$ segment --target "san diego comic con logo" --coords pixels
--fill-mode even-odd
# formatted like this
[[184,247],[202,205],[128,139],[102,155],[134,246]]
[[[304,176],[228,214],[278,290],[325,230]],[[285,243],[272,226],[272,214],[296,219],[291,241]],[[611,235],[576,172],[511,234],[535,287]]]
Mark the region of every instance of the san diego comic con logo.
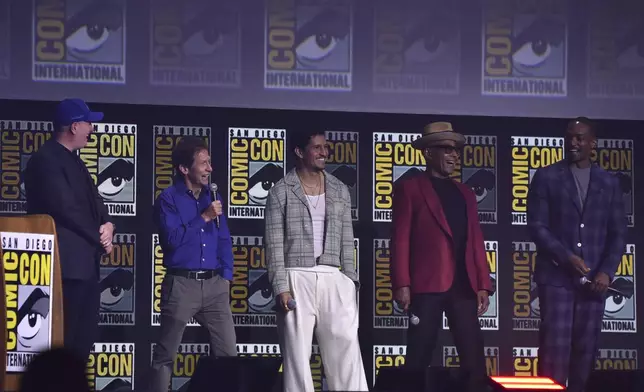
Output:
[[269,190],[286,174],[285,156],[286,134],[285,129],[265,129],[229,128],[229,145],[228,200],[228,217],[240,219],[263,219]]
[[618,178],[620,187],[624,198],[624,206],[626,211],[629,227],[633,227],[635,222],[634,189],[634,171],[633,167],[634,163],[634,143],[632,139],[597,139],[597,148],[591,152],[591,160],[607,171],[613,174]]
[[95,83],[106,84],[126,84],[126,23],[125,0],[106,1],[72,0],[53,1],[49,0],[33,0],[32,80],[37,81]]
[[97,187],[99,193],[108,208],[110,216],[136,216],[136,178],[137,156],[137,126],[132,124],[114,124],[96,123],[93,131],[89,136],[87,145],[79,151],[79,156],[86,166],[94,183]]
[[373,324],[374,328],[393,329],[407,329],[408,325],[408,318],[404,311],[393,298],[392,284],[390,273],[390,240],[386,239],[373,239],[374,271],[374,319]]
[[[237,353],[239,357],[279,358],[281,357],[280,348],[278,344],[257,343],[255,344],[237,344]],[[311,349],[310,368],[314,386],[314,391],[319,392],[329,391],[328,390],[327,382],[322,362],[322,356],[318,345],[313,344]],[[280,367],[279,372],[283,373],[283,363]]]
[[55,240],[54,235],[26,233],[0,232],[2,252],[2,260],[5,272],[6,322],[6,372],[24,372],[35,356],[51,347],[51,330],[52,320],[51,313],[53,301],[52,293],[53,279],[53,265]]
[[232,236],[233,268],[233,279],[230,286],[230,304],[234,322],[236,326],[268,326],[272,327],[276,325],[275,302],[267,271],[262,237],[254,236]]
[[123,389],[131,391],[134,387],[134,371],[135,343],[94,343],[89,358],[87,365],[86,373],[90,389],[94,391],[110,391]]
[[240,85],[241,55],[241,33],[239,3],[232,0],[217,1],[205,0],[150,0],[151,12],[151,25],[150,84],[155,85],[236,87]]
[[0,120],[0,213],[17,214],[24,214],[27,210],[23,171],[25,170],[29,159],[53,135],[53,124],[49,122],[10,120]]
[[353,48],[352,15],[352,0],[296,0],[292,1],[270,0],[266,2],[265,29],[265,39],[264,88],[269,89],[345,91],[352,91],[352,52]]
[[358,163],[359,139],[358,132],[338,131],[326,131],[325,134],[329,149],[326,164],[326,170],[339,179],[348,187],[351,198],[351,216],[354,221],[358,221],[359,199],[359,190],[358,180],[359,176]]
[[537,253],[535,244],[531,242],[512,242],[512,266],[513,276],[512,280],[513,302],[512,306],[513,312],[513,330],[538,331],[540,323],[540,310],[537,286],[533,280],[533,276]]
[[[181,343],[178,348],[176,356],[172,366],[172,370],[169,387],[168,391],[180,391],[190,380],[194,374],[199,360],[203,356],[210,356],[210,344],[206,343]],[[154,352],[157,343],[151,343],[151,359]]]
[[551,0],[528,2],[520,0],[485,0],[483,8],[482,95],[514,96],[567,97],[567,49],[566,2]]
[[634,370],[638,369],[638,350],[634,349],[599,349],[596,356],[595,363],[595,370]]
[[[486,370],[486,374],[489,376],[499,376],[499,347],[484,347]],[[454,346],[443,346],[442,351],[442,365],[447,368],[456,368],[460,367],[460,359],[457,348]]]
[[383,368],[398,367],[402,367],[405,365],[406,351],[406,345],[373,345],[373,382],[375,383],[380,370]]
[[100,263],[100,325],[135,325],[135,302],[136,240],[136,234],[119,233],[114,235],[113,242],[113,250],[111,254],[102,256]]
[[512,225],[527,225],[527,197],[531,181],[536,170],[550,165],[556,163],[564,158],[564,139],[559,137],[528,137],[512,136],[511,141],[511,169],[512,173],[511,182],[511,189],[512,199],[511,201]]
[[537,377],[538,361],[538,347],[515,347],[512,349],[513,353],[513,368],[514,376],[523,377]]
[[605,303],[605,308],[602,325],[602,332],[629,333],[637,333],[636,275],[636,269],[635,244],[627,244],[619,266],[612,281],[611,286],[619,291],[620,293],[607,292]]
[[616,0],[611,2],[597,1],[589,1],[589,16],[587,60],[587,96],[593,98],[644,98],[644,50],[640,38],[644,30],[644,24],[642,3],[638,0]]
[[[489,298],[490,303],[487,311],[483,315],[479,316],[479,323],[482,330],[499,330],[499,302],[497,293],[498,281],[498,241],[485,241],[485,250],[487,263],[490,270],[490,277],[494,292]],[[443,312],[443,330],[449,330],[449,321],[445,312]]]
[[474,192],[477,201],[479,222],[482,224],[497,224],[497,172],[496,168],[497,156],[497,140],[496,136],[472,135],[465,135],[466,143],[463,148],[460,158],[457,162],[456,169],[451,175],[452,179],[465,184]]
[[373,222],[391,222],[394,183],[397,181],[424,169],[426,165],[423,152],[412,147],[411,142],[418,138],[421,134],[376,132],[373,136]]
[[[411,144],[421,134],[397,133],[383,133],[375,132],[373,140],[373,222],[390,222],[393,200],[393,190],[395,182],[424,170],[426,165],[423,151],[413,148]],[[495,136],[479,136],[467,135],[460,162],[451,177],[455,180],[461,182],[470,187],[474,193],[478,203],[478,211],[479,221],[484,224],[493,224],[497,222],[497,188],[496,155],[497,141]]]
[[154,203],[162,191],[174,184],[175,171],[172,162],[172,151],[179,141],[185,136],[191,136],[203,138],[210,151],[210,145],[211,127],[179,126],[154,125],[153,153],[154,168],[153,181],[153,198],[152,202]]
[[11,33],[9,0],[0,0],[0,80],[9,79],[11,75],[10,72],[10,63],[11,55],[10,51]]
[[373,89],[377,92],[457,94],[459,90],[459,80],[461,45],[459,12],[457,3],[446,0],[421,1],[411,0],[392,2],[384,0],[375,1],[374,20],[374,72]]
[[[166,273],[166,269],[163,264],[163,251],[160,244],[158,234],[152,234],[152,273],[151,318],[151,326],[160,326],[160,310],[162,284]],[[200,325],[193,316],[186,325],[190,327]]]

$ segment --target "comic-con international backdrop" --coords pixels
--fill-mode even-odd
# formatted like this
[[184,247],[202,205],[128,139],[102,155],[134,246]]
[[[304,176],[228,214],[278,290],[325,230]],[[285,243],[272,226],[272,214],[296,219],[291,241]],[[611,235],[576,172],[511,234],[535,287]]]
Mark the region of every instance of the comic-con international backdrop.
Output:
[[[79,152],[118,226],[113,253],[101,261],[101,335],[92,352],[87,375],[98,390],[122,381],[142,386],[158,334],[159,292],[164,273],[163,255],[152,219],[152,202],[172,181],[171,151],[182,136],[193,135],[203,138],[210,147],[214,170],[213,179],[219,186],[233,238],[234,272],[230,296],[240,355],[279,356],[271,289],[267,278],[263,242],[263,217],[268,190],[293,167],[291,135],[312,126],[325,128],[330,148],[327,168],[350,188],[355,234],[355,259],[363,286],[359,295],[361,349],[368,376],[372,380],[380,368],[404,364],[407,319],[392,299],[389,260],[392,186],[400,178],[424,167],[423,156],[409,144],[429,121],[449,121],[468,138],[454,179],[468,185],[476,194],[490,276],[497,290],[487,312],[481,318],[489,374],[535,374],[539,320],[539,301],[532,278],[536,250],[526,231],[526,193],[534,170],[564,158],[563,139],[566,119],[471,117],[198,108],[134,105],[90,104],[96,110],[105,111],[105,122],[97,124],[87,146]],[[642,204],[636,195],[642,188],[636,168],[644,164],[637,147],[644,144],[641,122],[599,120],[600,140],[591,158],[620,179],[629,225],[627,243],[613,284],[626,295],[607,297],[600,345],[597,354],[597,367],[632,369],[642,365],[638,357],[644,349],[642,334],[642,303],[638,285],[644,278],[637,251],[644,246],[636,230],[642,225]],[[0,212],[13,217],[25,212],[25,198],[21,171],[33,153],[53,134],[50,121],[56,102],[1,101],[0,110]],[[8,346],[14,356],[29,359],[31,354],[19,342],[38,334],[40,343],[48,341],[49,321],[46,305],[48,294],[48,248],[39,252],[40,279],[12,280],[8,310],[31,306],[31,313],[10,332]],[[207,333],[192,320],[186,330],[173,371],[173,387],[178,387],[190,378],[200,355],[209,355]],[[18,236],[2,232],[4,248],[11,247],[11,258],[4,261],[5,270],[14,278],[29,251]],[[459,360],[445,318],[434,360],[435,365],[458,366]],[[325,380],[318,348],[314,345],[311,363],[318,390],[324,390]]]
[[640,110],[644,96],[644,3],[639,0],[180,0],[0,0],[0,99],[36,99],[59,100],[67,96],[82,96],[91,101],[120,103],[252,108],[474,115],[552,117],[591,116],[614,119],[644,120],[644,112]]

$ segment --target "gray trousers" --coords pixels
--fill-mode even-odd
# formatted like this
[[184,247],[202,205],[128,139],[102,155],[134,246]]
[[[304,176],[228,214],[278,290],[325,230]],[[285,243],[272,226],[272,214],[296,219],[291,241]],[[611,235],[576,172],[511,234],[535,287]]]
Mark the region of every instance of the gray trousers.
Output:
[[171,378],[173,364],[187,324],[192,317],[203,326],[207,328],[210,335],[211,355],[218,356],[237,356],[236,343],[236,337],[229,300],[230,282],[219,276],[206,280],[200,281],[183,277],[166,274],[161,286],[160,311],[160,334],[159,341],[154,350],[152,361],[152,371],[149,392],[167,392]]

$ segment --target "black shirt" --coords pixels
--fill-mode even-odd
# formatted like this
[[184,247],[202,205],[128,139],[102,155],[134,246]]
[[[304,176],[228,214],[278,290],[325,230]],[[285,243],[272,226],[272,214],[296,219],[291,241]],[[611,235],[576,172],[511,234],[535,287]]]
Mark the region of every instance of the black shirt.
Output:
[[456,271],[454,283],[466,283],[469,287],[469,282],[465,262],[465,255],[468,236],[468,225],[467,208],[464,196],[453,181],[454,180],[430,177],[433,187],[439,198],[448,224],[452,233],[454,255],[456,266]]

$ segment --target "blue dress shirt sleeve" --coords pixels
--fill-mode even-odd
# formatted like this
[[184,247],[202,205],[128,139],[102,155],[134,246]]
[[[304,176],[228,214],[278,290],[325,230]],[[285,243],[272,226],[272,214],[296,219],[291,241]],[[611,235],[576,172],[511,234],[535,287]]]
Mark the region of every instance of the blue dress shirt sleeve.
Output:
[[175,249],[189,240],[191,236],[197,235],[200,230],[205,227],[206,222],[200,214],[198,214],[186,224],[183,224],[172,196],[164,192],[159,195],[156,203],[154,216],[159,230],[159,234],[163,244],[169,249]]

